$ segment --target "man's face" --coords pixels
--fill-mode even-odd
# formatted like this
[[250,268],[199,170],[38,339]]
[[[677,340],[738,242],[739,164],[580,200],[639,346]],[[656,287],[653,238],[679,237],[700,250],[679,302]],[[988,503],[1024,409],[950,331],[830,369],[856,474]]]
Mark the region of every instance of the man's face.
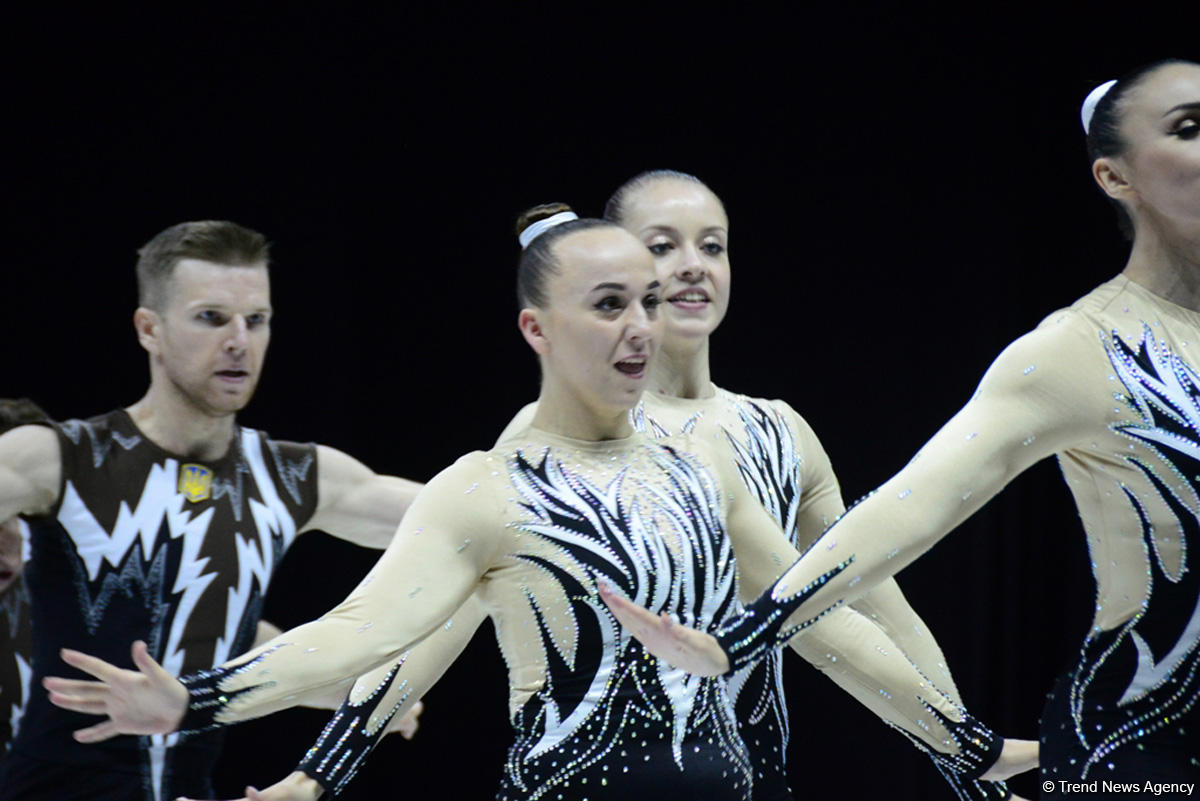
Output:
[[177,265],[169,283],[166,304],[161,313],[152,313],[157,322],[154,337],[142,342],[161,366],[167,380],[196,408],[207,414],[221,416],[235,413],[248,403],[258,382],[270,337],[271,310],[268,272],[265,265],[227,266],[194,259],[183,259]]
[[15,581],[23,567],[23,538],[19,521],[16,517],[0,524],[0,594],[5,593]]

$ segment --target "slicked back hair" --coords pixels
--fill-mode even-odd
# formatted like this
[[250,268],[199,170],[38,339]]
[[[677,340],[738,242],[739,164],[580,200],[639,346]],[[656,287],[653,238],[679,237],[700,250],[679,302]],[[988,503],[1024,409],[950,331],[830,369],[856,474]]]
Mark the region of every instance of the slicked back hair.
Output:
[[[612,221],[590,218],[581,218],[556,225],[536,237],[522,251],[518,264],[517,297],[520,308],[545,308],[547,302],[546,285],[549,277],[560,272],[554,249],[555,243],[571,233],[598,228],[619,228]],[[550,203],[529,208],[518,217],[515,228],[518,236],[533,223],[571,209],[568,205],[560,203]]]
[[161,312],[166,304],[169,284],[178,263],[184,259],[194,259],[227,266],[267,266],[269,259],[269,243],[261,233],[228,221],[205,220],[180,223],[163,230],[138,250],[137,275],[139,305]]
[[648,184],[661,179],[671,179],[695,184],[706,189],[716,197],[716,193],[697,177],[687,173],[666,169],[656,169],[642,172],[629,179],[619,187],[609,198],[604,208],[604,219],[611,221],[618,224],[623,224],[627,215],[629,198],[637,190]]
[[[1126,97],[1149,76],[1164,67],[1182,64],[1195,64],[1195,62],[1179,59],[1164,59],[1138,67],[1123,75],[1097,103],[1088,127],[1087,144],[1089,164],[1103,157],[1113,158],[1123,155],[1128,145],[1121,134],[1120,124],[1127,107]],[[1120,201],[1108,198],[1116,210],[1119,228],[1127,240],[1133,240],[1134,230],[1132,218]]]

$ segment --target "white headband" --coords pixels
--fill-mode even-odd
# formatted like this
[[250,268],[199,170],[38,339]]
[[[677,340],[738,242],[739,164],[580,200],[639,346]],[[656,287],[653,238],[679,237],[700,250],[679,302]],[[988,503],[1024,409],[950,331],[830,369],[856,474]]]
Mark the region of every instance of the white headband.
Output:
[[1081,120],[1085,133],[1090,133],[1090,126],[1096,107],[1101,100],[1117,82],[1116,80],[1110,80],[1094,88],[1085,99],[1081,108]]
[[555,226],[578,219],[577,215],[570,211],[563,211],[546,218],[536,221],[523,230],[518,237],[522,249],[526,249],[533,240]]

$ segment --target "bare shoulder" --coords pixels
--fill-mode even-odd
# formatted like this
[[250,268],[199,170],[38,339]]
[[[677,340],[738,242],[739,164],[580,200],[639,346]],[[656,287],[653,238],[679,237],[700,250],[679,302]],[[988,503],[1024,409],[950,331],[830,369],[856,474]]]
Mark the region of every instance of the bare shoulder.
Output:
[[62,456],[57,434],[52,428],[42,425],[26,425],[15,428],[0,436],[0,469],[7,468],[16,481],[21,481],[23,486],[16,489],[30,499],[22,511],[28,513],[47,511],[58,500],[62,471]]
[[359,460],[336,448],[318,444],[316,446],[318,479],[323,482],[351,479],[373,474],[373,470]]

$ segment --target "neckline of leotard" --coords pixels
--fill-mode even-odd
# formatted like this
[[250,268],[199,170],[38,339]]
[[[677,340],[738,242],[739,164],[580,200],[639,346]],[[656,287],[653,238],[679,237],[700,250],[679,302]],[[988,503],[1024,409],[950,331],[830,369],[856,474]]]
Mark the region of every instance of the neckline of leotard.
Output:
[[586,440],[573,438],[530,425],[527,430],[528,438],[540,443],[570,448],[583,451],[602,452],[627,448],[640,443],[645,436],[635,431],[626,437],[606,440]]
[[1160,311],[1176,317],[1182,321],[1194,326],[1200,326],[1200,311],[1189,309],[1155,293],[1123,274],[1118,274],[1114,280],[1119,282],[1122,289],[1151,301]]
[[686,398],[650,390],[643,393],[643,400],[653,398],[651,402],[663,405],[692,408],[706,406],[720,401],[725,391],[711,381],[707,384],[713,394],[698,398]]

